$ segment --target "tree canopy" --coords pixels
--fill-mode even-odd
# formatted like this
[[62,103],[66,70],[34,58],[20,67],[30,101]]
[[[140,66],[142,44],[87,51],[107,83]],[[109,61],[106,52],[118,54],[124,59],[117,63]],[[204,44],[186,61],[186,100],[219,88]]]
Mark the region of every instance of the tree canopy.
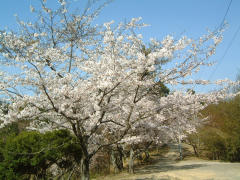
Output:
[[[104,5],[92,11],[91,6],[87,7],[80,15],[71,11],[66,1],[60,0],[57,8],[53,9],[46,6],[46,0],[42,0],[39,11],[32,8],[33,14],[35,13],[37,19],[34,23],[19,21],[19,31],[1,31],[0,38],[1,66],[14,69],[14,72],[0,71],[0,92],[9,103],[7,114],[1,113],[2,127],[14,121],[28,120],[30,129],[42,132],[64,129],[69,130],[78,139],[77,143],[80,147],[80,161],[82,180],[89,180],[89,163],[94,154],[104,147],[110,146],[119,142],[130,143],[135,139],[143,139],[143,136],[132,136],[131,132],[141,130],[142,126],[151,128],[156,127],[175,129],[178,119],[178,113],[187,117],[192,116],[186,114],[187,110],[197,112],[210,103],[215,103],[226,97],[225,90],[204,94],[194,94],[182,92],[169,92],[166,86],[171,85],[201,84],[206,85],[210,82],[204,80],[191,80],[190,76],[201,67],[212,65],[208,58],[215,53],[215,49],[222,39],[221,30],[217,32],[212,32],[196,40],[184,36],[178,39],[168,35],[162,41],[151,39],[149,43],[150,51],[146,47],[141,34],[136,34],[136,29],[145,27],[140,18],[134,18],[124,23],[114,24],[114,21],[105,23],[100,26],[92,23]],[[194,129],[194,122],[189,126],[183,126],[187,129]],[[217,81],[218,85],[227,81]],[[165,131],[167,136],[172,131]]]

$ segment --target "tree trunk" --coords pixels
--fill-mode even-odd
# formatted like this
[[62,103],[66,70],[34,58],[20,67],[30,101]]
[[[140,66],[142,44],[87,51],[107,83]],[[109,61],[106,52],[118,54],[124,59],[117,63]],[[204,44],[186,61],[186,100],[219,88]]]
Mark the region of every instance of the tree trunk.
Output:
[[129,173],[133,174],[134,172],[134,152],[132,148],[131,148],[130,152],[129,163]]
[[199,152],[198,154],[197,146],[196,145],[192,145],[192,146],[194,150],[195,156],[198,157],[199,157]]
[[93,155],[89,155],[88,150],[88,136],[81,136],[83,135],[76,130],[79,129],[79,125],[77,122],[77,129],[75,125],[73,125],[73,128],[74,134],[78,137],[79,143],[81,147],[81,154],[78,155],[81,155],[80,164],[80,172],[81,180],[89,180],[90,178],[89,165],[90,167],[90,160],[92,156]]
[[89,162],[89,157],[90,156],[86,155],[83,154],[80,162],[81,172],[81,180],[88,180],[90,179],[89,172],[89,166],[90,160]]
[[118,167],[120,170],[121,172],[123,169],[123,156],[124,156],[123,152],[123,148],[121,146],[117,146],[118,154],[117,163]]
[[182,148],[181,143],[180,141],[178,145],[179,147],[179,159],[182,160],[183,159],[182,152]]
[[148,161],[150,157],[149,152],[147,151],[143,152],[145,153],[145,157],[144,161]]
[[118,173],[123,170],[123,155],[122,148],[118,146],[116,150],[112,149],[111,155],[111,159],[115,174],[116,173]]
[[112,149],[111,155],[111,159],[114,171],[114,173],[119,173],[120,171],[119,167],[118,169],[117,160],[117,153],[113,150]]

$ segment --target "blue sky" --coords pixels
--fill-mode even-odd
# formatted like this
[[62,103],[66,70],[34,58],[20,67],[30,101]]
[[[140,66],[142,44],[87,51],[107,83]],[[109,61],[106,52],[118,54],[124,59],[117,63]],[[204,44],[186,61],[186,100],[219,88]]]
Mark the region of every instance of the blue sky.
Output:
[[[193,38],[197,38],[206,33],[208,29],[213,30],[221,24],[224,15],[231,0],[115,0],[106,7],[104,8],[97,21],[98,23],[114,20],[117,22],[134,17],[142,17],[144,23],[152,25],[147,27],[141,32],[145,40],[146,40],[152,37],[159,39],[161,39],[168,34],[178,37],[183,34]],[[230,8],[226,17],[226,20],[229,25],[225,32],[223,41],[216,51],[216,55],[212,57],[212,60],[216,61],[220,64],[206,70],[201,71],[198,76],[204,79],[208,79],[212,80],[228,78],[234,80],[238,71],[240,68],[240,32],[238,33],[233,42],[232,41],[233,37],[240,25],[240,0],[232,0]],[[18,14],[21,19],[31,19],[31,14],[29,8],[30,4],[39,5],[38,0],[6,0],[1,2],[0,11],[0,30],[7,26],[11,28],[15,28],[15,19],[14,14]],[[50,5],[54,6],[57,0],[48,0]],[[83,4],[87,0],[72,0],[74,1],[78,1],[78,5]],[[231,42],[231,46],[226,55],[226,51]]]

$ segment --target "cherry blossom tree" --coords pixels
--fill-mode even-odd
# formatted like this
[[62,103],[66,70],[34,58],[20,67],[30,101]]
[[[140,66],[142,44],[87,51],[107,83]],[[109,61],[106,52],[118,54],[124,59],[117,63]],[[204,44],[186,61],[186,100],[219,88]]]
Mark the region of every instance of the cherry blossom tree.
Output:
[[[167,108],[162,109],[161,113],[165,118],[164,126],[167,133],[170,139],[171,139],[179,144],[179,156],[181,160],[182,158],[182,151],[181,144],[182,140],[187,136],[185,135],[195,132],[198,127],[207,119],[202,117],[200,111],[204,109],[207,105],[218,102],[220,97],[216,93],[196,94],[191,92],[193,91],[189,91],[185,93],[183,92],[175,91],[167,97],[167,101],[168,103]],[[219,98],[213,98],[213,96],[217,97]],[[224,96],[222,96],[223,100]]]
[[129,155],[128,163],[129,169],[129,173],[134,173],[134,161],[137,157],[141,156],[142,153],[145,153],[145,158],[149,158],[146,156],[149,156],[148,152],[149,148],[153,145],[158,145],[165,143],[167,139],[167,135],[163,129],[163,124],[159,123],[159,121],[156,123],[152,121],[148,120],[147,122],[145,121],[136,123],[131,129],[128,133],[120,142],[122,145],[125,151],[127,151]]
[[132,125],[131,129],[128,133],[120,142],[125,148],[129,150],[129,172],[132,173],[134,172],[134,159],[141,153],[146,151],[151,145],[165,143],[172,141],[179,143],[180,153],[180,159],[182,155],[181,150],[181,142],[186,135],[195,132],[196,130],[207,118],[201,118],[200,111],[210,104],[216,103],[226,98],[226,94],[221,91],[202,94],[193,94],[191,91],[187,92],[175,91],[170,93],[166,96],[158,99],[158,108],[155,112],[157,116],[152,115],[145,121],[139,121]]
[[[115,25],[113,21],[105,23],[101,26],[94,25],[93,21],[101,9],[91,12],[88,7],[81,15],[71,13],[65,1],[61,0],[56,10],[48,8],[45,1],[42,1],[42,9],[38,11],[37,21],[33,23],[19,21],[19,31],[2,31],[0,35],[1,67],[0,94],[9,104],[8,114],[1,114],[1,126],[24,119],[29,121],[29,128],[42,132],[57,129],[68,129],[76,136],[81,147],[81,178],[85,180],[89,179],[89,163],[94,154],[104,147],[113,145],[119,142],[135,129],[140,130],[141,125],[152,123],[149,129],[166,120],[163,109],[169,110],[169,99],[161,98],[156,94],[152,93],[159,83],[168,84],[186,84],[190,83],[207,84],[207,81],[199,80],[194,81],[187,78],[194,72],[198,71],[200,67],[210,65],[209,58],[215,52],[216,46],[220,43],[222,38],[221,33],[210,33],[197,40],[190,39],[184,36],[178,40],[168,35],[161,41],[151,39],[149,45],[151,52],[142,51],[145,44],[140,33],[136,35],[135,30],[147,26],[140,22],[141,18],[134,18],[128,22]],[[185,99],[180,97],[179,101],[181,102]],[[37,12],[32,6],[31,10]],[[219,96],[214,96],[215,100]],[[174,104],[173,100],[170,105]]]

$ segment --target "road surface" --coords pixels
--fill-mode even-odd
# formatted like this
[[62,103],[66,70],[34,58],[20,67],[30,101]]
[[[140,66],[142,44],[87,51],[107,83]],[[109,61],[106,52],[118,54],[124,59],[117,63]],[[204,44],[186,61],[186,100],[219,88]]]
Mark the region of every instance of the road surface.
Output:
[[200,160],[198,159],[194,160],[190,160],[176,161],[178,155],[177,150],[178,152],[177,145],[171,144],[169,152],[156,163],[156,164],[144,166],[136,169],[135,171],[136,173],[132,175],[125,173],[103,177],[100,179],[111,180],[240,180],[240,163],[228,163],[213,161]]

